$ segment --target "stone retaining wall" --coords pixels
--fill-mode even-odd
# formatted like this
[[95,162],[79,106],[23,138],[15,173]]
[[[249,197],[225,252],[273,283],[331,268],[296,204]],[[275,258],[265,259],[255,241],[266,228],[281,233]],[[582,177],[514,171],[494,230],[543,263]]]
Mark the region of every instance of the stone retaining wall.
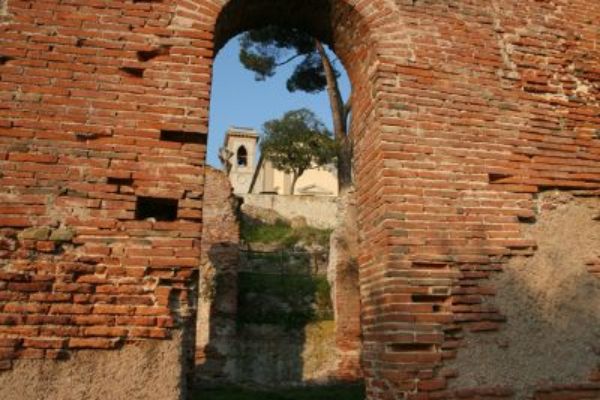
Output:
[[287,220],[291,220],[297,217],[301,217],[305,218],[308,225],[324,229],[332,229],[336,226],[337,204],[337,197],[331,196],[301,196],[279,195],[257,194],[245,194],[242,196],[244,205],[246,205],[275,211]]

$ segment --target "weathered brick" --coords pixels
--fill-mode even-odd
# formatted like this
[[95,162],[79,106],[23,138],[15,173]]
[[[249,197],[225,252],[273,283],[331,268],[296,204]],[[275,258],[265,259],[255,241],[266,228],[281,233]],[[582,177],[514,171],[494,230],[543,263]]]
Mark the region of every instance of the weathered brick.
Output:
[[43,338],[26,338],[23,343],[23,347],[28,347],[40,349],[59,349],[65,347],[67,340],[65,339]]
[[68,344],[69,348],[76,349],[113,349],[117,347],[118,341],[114,339],[98,338],[70,338]]

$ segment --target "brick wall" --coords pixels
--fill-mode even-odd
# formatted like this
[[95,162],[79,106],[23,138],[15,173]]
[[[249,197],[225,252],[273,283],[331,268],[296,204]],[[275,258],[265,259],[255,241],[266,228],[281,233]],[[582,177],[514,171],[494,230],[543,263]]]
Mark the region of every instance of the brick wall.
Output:
[[[502,313],[480,309],[481,299],[495,294],[487,279],[513,255],[533,254],[536,244],[521,235],[520,226],[534,219],[533,196],[549,188],[583,191],[597,199],[600,184],[599,3],[587,0],[522,1],[430,0],[314,0],[278,2],[266,0],[106,1],[96,0],[8,0],[6,15],[0,17],[0,157],[1,169],[0,364],[8,377],[26,359],[58,359],[85,349],[137,348],[134,342],[161,343],[181,335],[193,307],[193,272],[199,263],[199,240],[202,220],[203,166],[213,52],[239,31],[274,20],[304,28],[333,44],[353,83],[353,129],[361,241],[359,257],[365,370],[369,399],[514,398],[510,387],[447,388],[454,373],[443,366],[461,350],[456,346],[463,331],[484,332],[504,329]],[[581,381],[541,389],[539,398],[597,398],[598,383]],[[156,216],[155,204],[169,212]]]
[[[211,52],[208,40],[210,34],[190,29],[176,14],[177,4],[144,2],[55,1],[9,1],[7,18],[0,26],[0,130],[2,262],[0,270],[0,333],[2,337],[1,368],[10,369],[12,360],[61,359],[77,360],[72,351],[83,349],[111,350],[126,347],[143,350],[134,343],[156,339],[193,340],[196,271],[199,264],[202,212],[203,174],[208,96],[207,84]],[[147,355],[158,371],[174,377],[182,374],[179,356],[153,358]],[[132,370],[145,359],[141,354],[128,360]],[[118,379],[124,388],[135,383],[124,376]],[[62,383],[51,379],[48,387]],[[165,395],[156,390],[149,397]],[[125,356],[116,350],[114,357]],[[157,349],[164,344],[153,342]]]

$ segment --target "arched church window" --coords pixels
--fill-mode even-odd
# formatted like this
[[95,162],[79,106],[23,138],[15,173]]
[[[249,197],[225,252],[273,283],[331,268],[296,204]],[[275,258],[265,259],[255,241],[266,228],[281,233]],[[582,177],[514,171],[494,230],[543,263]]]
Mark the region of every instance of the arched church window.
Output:
[[248,165],[248,154],[246,149],[243,145],[238,148],[237,155],[237,165],[241,167],[244,167]]

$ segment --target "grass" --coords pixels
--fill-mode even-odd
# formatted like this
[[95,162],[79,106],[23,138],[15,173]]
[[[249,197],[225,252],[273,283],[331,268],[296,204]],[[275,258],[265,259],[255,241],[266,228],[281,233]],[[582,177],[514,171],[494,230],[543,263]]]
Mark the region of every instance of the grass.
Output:
[[291,248],[296,244],[300,242],[307,244],[318,244],[328,249],[331,229],[321,229],[308,226],[296,228],[292,228],[289,224],[284,221],[280,220],[273,224],[252,223],[242,220],[241,227],[241,237],[245,242],[252,243],[278,244],[285,248]]
[[241,231],[241,238],[247,242],[252,243],[254,242],[259,243],[279,243],[291,234],[293,230],[286,222],[280,220],[273,224],[267,224],[251,223],[245,222],[242,218]]
[[294,388],[265,390],[234,387],[226,387],[211,389],[202,389],[196,392],[192,398],[194,400],[362,400],[365,398],[364,393],[364,386],[355,384],[348,384],[344,385],[337,385]]

